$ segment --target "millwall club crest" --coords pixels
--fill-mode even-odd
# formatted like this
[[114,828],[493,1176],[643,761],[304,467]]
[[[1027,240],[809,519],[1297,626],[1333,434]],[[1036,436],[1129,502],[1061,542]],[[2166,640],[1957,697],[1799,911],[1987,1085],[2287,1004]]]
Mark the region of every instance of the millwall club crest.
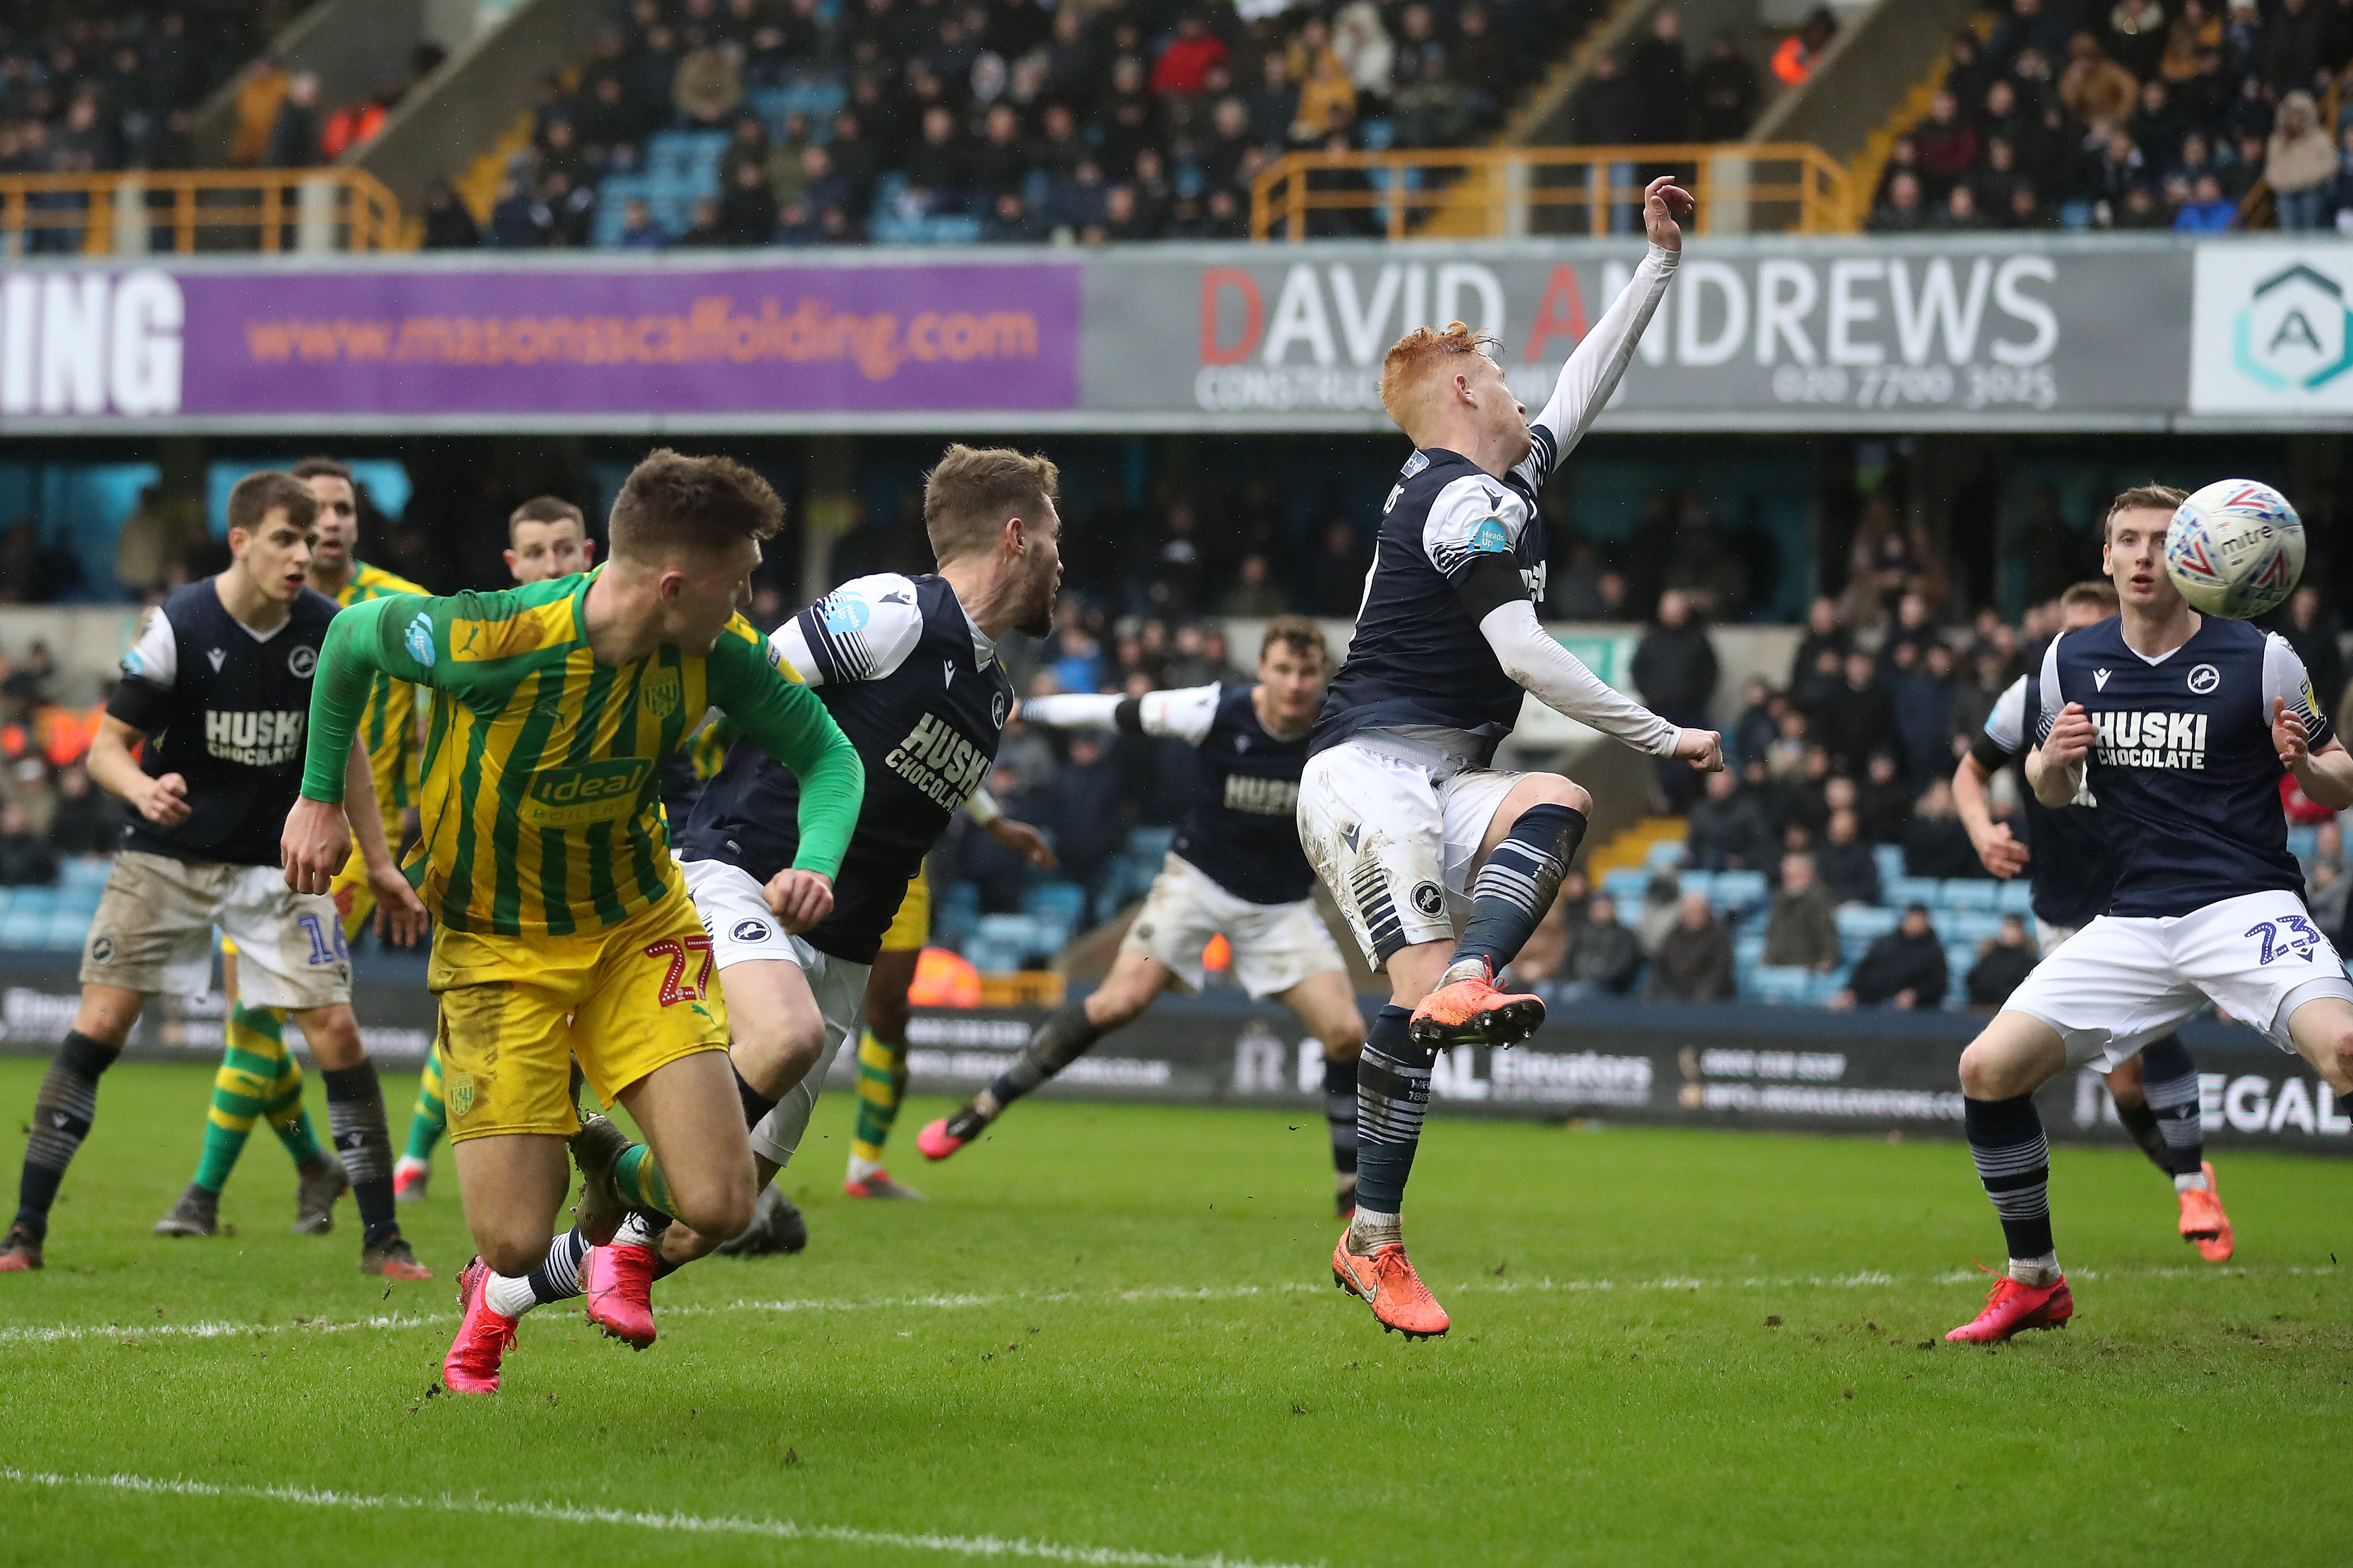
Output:
[[682,699],[681,676],[675,668],[658,667],[648,671],[641,683],[639,700],[648,714],[656,719],[666,719],[679,710]]

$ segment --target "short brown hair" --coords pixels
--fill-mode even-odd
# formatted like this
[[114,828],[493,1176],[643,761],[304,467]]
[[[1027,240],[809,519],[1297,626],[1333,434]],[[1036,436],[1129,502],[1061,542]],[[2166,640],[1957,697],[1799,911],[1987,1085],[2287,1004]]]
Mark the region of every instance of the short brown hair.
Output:
[[1035,521],[1057,498],[1059,468],[1049,458],[1002,448],[976,448],[953,443],[924,479],[923,516],[927,535],[936,560],[943,562],[987,550],[1006,521],[1016,516]]
[[2118,494],[2112,501],[2103,521],[2102,531],[2104,543],[2108,536],[2108,525],[2118,513],[2130,510],[2160,510],[2171,513],[2187,500],[2187,492],[2171,487],[2151,483],[2130,488]]
[[1328,646],[1321,627],[1311,617],[1296,615],[1281,615],[1269,619],[1264,631],[1260,654],[1261,660],[1279,642],[1303,654],[1313,648],[1326,668],[1331,662]]
[[1442,331],[1421,326],[1405,334],[1387,352],[1377,389],[1383,408],[1401,429],[1405,424],[1405,410],[1411,390],[1425,369],[1446,355],[1482,353],[1498,347],[1498,340],[1473,332],[1468,325],[1459,321],[1450,323]]
[[631,471],[613,506],[609,522],[609,554],[644,561],[675,550],[702,553],[719,552],[741,540],[764,541],[775,535],[783,521],[784,504],[767,481],[746,466],[723,456],[687,457],[667,447],[654,450]]
[[241,479],[230,491],[227,512],[228,528],[250,532],[260,528],[269,512],[283,509],[295,528],[307,531],[316,526],[319,504],[307,485],[287,472],[263,469]]
[[2095,604],[2109,615],[2116,614],[2120,607],[2119,594],[2113,583],[2105,579],[2090,579],[2073,584],[2064,590],[2059,599],[2062,612],[2079,604]]
[[348,465],[331,458],[316,456],[303,458],[292,465],[289,471],[294,479],[305,480],[319,477],[330,477],[339,479],[356,488],[353,473]]
[[552,495],[542,495],[527,500],[513,510],[509,519],[510,545],[513,545],[517,526],[529,522],[553,523],[569,521],[578,526],[585,540],[588,531],[583,510],[570,501]]

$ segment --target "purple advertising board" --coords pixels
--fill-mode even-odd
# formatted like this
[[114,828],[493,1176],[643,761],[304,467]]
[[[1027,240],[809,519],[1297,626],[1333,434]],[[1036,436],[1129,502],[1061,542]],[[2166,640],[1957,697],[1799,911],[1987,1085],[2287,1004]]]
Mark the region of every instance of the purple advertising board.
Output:
[[0,413],[22,415],[350,416],[878,414],[972,411],[1065,412],[1078,402],[1082,268],[1077,261],[1008,265],[448,268],[427,267],[269,271],[164,270],[17,275],[0,288]]

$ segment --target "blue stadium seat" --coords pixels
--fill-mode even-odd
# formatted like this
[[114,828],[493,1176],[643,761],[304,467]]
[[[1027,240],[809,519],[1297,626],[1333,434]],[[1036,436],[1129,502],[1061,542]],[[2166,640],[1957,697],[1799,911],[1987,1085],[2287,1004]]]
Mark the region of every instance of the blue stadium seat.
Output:
[[2032,892],[2031,882],[2026,878],[2016,878],[2000,884],[1996,900],[1996,909],[2001,913],[2013,913],[2031,919]]
[[1624,909],[1638,908],[1650,879],[1650,873],[1641,868],[1622,868],[1609,873],[1603,879],[1601,890],[1619,903]]
[[1810,985],[1815,977],[1806,968],[1792,966],[1760,966],[1753,971],[1750,979],[1754,1001],[1770,1005],[1802,1005],[1807,1001]]
[[1029,889],[1023,901],[1025,913],[1068,930],[1076,926],[1083,918],[1086,903],[1086,889],[1075,881],[1054,881],[1041,884]]
[[1904,876],[1883,883],[1883,896],[1887,903],[1899,908],[1914,903],[1935,907],[1940,902],[1941,884],[1935,879]]
[[1654,841],[1646,853],[1644,864],[1646,870],[1655,872],[1678,870],[1686,847],[1683,839]]
[[1956,993],[1965,993],[1966,977],[1978,961],[1978,954],[1974,945],[1949,942],[1946,945],[1946,955],[1951,981],[1947,994],[1949,999]]
[[2318,826],[2315,824],[2289,826],[2286,837],[2288,851],[2301,860],[2306,859],[2317,852]]
[[625,216],[624,204],[629,200],[647,200],[650,210],[653,186],[650,177],[639,174],[609,176],[599,184],[597,203],[592,225],[592,243],[598,247],[615,247],[620,244]]
[[111,858],[92,857],[79,857],[64,861],[58,884],[62,888],[89,888],[102,889],[111,872],[112,863]]
[[1705,871],[1685,870],[1678,873],[1679,889],[1683,895],[1696,893],[1707,898],[1713,906],[1716,875]]
[[1945,908],[1956,910],[1991,910],[1997,905],[2000,883],[1987,879],[1950,879],[1941,882],[1939,901]]
[[1760,931],[1753,934],[1745,933],[1734,937],[1735,965],[1741,968],[1753,968],[1760,964],[1765,939]]
[[1769,899],[1769,890],[1764,873],[1757,871],[1742,870],[1716,873],[1710,889],[1711,902],[1717,910],[1742,913],[1760,908]]
[[1972,946],[1998,936],[2004,918],[2000,912],[1986,910],[1953,910],[1935,919],[1936,929],[1947,942],[1957,943],[1966,942]]
[[765,124],[772,139],[780,141],[786,136],[787,119],[794,111],[806,115],[812,136],[820,142],[830,140],[833,118],[847,100],[847,89],[838,78],[822,78],[785,86],[759,89],[749,95],[749,101]]
[[26,916],[44,921],[56,909],[58,899],[57,889],[49,887],[26,886],[15,888],[8,910],[11,916]]
[[1901,912],[1894,909],[1847,903],[1836,909],[1834,918],[1841,937],[1860,936],[1867,942],[1894,929],[1900,923]]
[[1851,966],[1843,966],[1829,974],[1808,974],[1808,985],[1803,999],[1808,1005],[1826,1007],[1839,993],[1846,988],[1851,972]]
[[0,948],[32,949],[45,946],[47,940],[47,916],[19,913],[13,907],[5,917],[0,917]]
[[89,912],[60,909],[49,920],[45,945],[53,950],[73,951],[81,948],[88,935],[90,923]]
[[1175,828],[1166,826],[1140,826],[1130,830],[1127,842],[1128,854],[1151,861],[1155,875],[1161,859],[1170,850],[1175,835]]
[[1880,845],[1874,847],[1873,853],[1877,870],[1883,889],[1891,886],[1905,876],[1904,852],[1899,845]]

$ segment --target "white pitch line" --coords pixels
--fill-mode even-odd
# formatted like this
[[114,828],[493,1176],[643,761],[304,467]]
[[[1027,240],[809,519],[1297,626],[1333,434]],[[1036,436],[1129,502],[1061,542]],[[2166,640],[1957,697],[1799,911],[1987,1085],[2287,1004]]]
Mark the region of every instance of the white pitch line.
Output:
[[[993,1307],[1236,1300],[1322,1292],[1318,1285],[1289,1281],[1267,1285],[1139,1288],[1097,1292],[1071,1291],[935,1294],[855,1299],[743,1299],[718,1304],[681,1304],[660,1309],[662,1320],[740,1313],[777,1315],[893,1310],[960,1310]],[[1482,1279],[1457,1283],[1451,1291],[1461,1294],[1668,1292],[1817,1289],[1845,1289],[1973,1283],[1986,1277],[1976,1270],[1907,1277],[1873,1270],[1845,1275],[1713,1279],[1685,1277],[1639,1279]],[[218,1321],[118,1324],[0,1327],[0,1346],[161,1337],[201,1339],[366,1330],[448,1329],[457,1314],[386,1314],[343,1321],[260,1323]],[[2342,1271],[2331,1267],[2157,1267],[2074,1269],[2070,1278],[2084,1281],[2128,1279],[2327,1278]]]
[[923,1551],[965,1557],[1029,1559],[1121,1568],[1298,1568],[1219,1554],[1202,1557],[1113,1548],[1073,1546],[1029,1540],[923,1532],[879,1531],[783,1520],[665,1513],[548,1503],[512,1502],[444,1495],[437,1497],[357,1493],[292,1487],[232,1485],[124,1474],[97,1475],[39,1472],[0,1467],[0,1480],[47,1488],[84,1488],[126,1493],[214,1500],[255,1500],[354,1511],[413,1510],[526,1520],[536,1522],[638,1528],[649,1531]]

